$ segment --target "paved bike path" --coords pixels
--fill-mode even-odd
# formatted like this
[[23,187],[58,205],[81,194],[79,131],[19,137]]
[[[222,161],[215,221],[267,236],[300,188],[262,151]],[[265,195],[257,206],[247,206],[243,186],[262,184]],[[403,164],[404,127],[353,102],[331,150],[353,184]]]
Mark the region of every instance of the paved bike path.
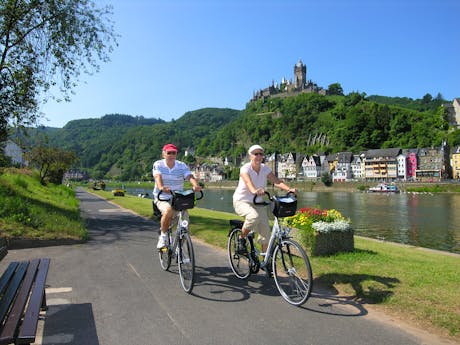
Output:
[[197,281],[191,296],[181,289],[176,265],[172,266],[171,272],[161,271],[155,247],[159,223],[145,219],[82,190],[77,190],[77,196],[81,201],[81,210],[92,238],[84,244],[13,250],[0,262],[0,269],[4,269],[10,261],[46,256],[51,258],[47,294],[49,309],[45,315],[45,321],[39,323],[43,334],[38,344],[110,345],[201,344],[364,344],[425,344],[413,334],[366,316],[367,311],[340,298],[314,288],[313,296],[301,307],[294,307],[286,303],[279,295],[272,280],[259,273],[245,282],[233,277],[228,265],[225,251],[194,241],[197,269]]

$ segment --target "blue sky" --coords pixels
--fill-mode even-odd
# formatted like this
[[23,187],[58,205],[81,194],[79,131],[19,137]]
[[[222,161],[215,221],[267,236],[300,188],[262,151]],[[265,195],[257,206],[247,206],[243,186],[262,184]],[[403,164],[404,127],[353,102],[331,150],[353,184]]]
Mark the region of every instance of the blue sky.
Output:
[[168,120],[180,118],[185,112],[207,107],[244,109],[254,92],[282,79],[292,79],[294,65],[300,58],[307,67],[307,78],[325,88],[336,82],[341,84],[345,93],[356,91],[374,95],[422,98],[427,92],[435,97],[439,92],[447,101],[460,96],[459,68],[460,64],[460,27],[458,23],[460,0],[232,0],[104,0],[114,6],[115,31],[121,36],[109,63],[102,65],[100,73],[84,77],[84,81],[77,87],[70,103],[49,101],[41,109],[45,117],[41,123],[46,126],[62,127],[70,120],[85,118],[97,118],[114,113]]

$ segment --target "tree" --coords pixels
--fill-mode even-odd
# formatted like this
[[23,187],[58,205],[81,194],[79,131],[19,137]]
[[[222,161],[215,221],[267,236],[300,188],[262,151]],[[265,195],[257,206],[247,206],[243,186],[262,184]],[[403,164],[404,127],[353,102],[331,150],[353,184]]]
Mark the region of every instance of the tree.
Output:
[[34,125],[41,116],[38,111],[40,102],[45,101],[49,97],[53,97],[51,88],[56,88],[65,100],[71,100],[69,96],[79,81],[82,72],[88,74],[98,71],[100,62],[107,62],[111,51],[116,44],[116,36],[113,31],[113,24],[111,20],[112,10],[111,6],[99,7],[91,0],[63,0],[57,1],[35,0],[1,0],[0,5],[0,142],[5,141],[7,136],[6,130],[9,125],[21,126]]
[[40,183],[44,185],[48,182],[56,184],[61,184],[64,173],[78,160],[74,152],[65,151],[57,148],[41,146],[36,146],[24,156],[31,166],[36,167],[39,171],[40,179]]
[[321,180],[325,186],[329,187],[332,186],[333,182],[331,175],[327,172],[324,172],[321,176]]
[[329,85],[327,92],[330,95],[337,95],[344,96],[343,89],[340,83],[334,83]]
[[428,93],[424,95],[422,99],[422,103],[425,104],[427,104],[431,102],[433,98],[431,94]]

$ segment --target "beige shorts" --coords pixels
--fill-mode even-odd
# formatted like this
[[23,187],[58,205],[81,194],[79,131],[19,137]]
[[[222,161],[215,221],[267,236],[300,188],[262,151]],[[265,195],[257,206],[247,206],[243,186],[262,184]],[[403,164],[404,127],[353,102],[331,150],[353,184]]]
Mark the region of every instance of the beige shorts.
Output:
[[268,239],[269,241],[271,231],[266,207],[262,206],[256,206],[250,203],[242,201],[234,201],[233,206],[236,213],[240,216],[245,217],[243,228],[253,230],[258,233],[258,237],[257,242],[264,244],[268,244]]
[[[155,203],[155,204],[162,214],[172,207],[169,201],[156,200]],[[189,216],[187,210],[184,210],[183,212],[182,219],[187,221],[189,220]],[[180,211],[173,210],[173,222],[177,219],[179,212]]]

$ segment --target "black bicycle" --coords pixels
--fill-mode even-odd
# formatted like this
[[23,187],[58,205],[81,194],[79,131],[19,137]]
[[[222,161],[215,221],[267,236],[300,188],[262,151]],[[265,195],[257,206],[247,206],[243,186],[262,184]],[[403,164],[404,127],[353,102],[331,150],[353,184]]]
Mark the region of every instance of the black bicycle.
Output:
[[[195,274],[195,257],[192,242],[188,228],[190,223],[183,217],[183,212],[194,207],[197,200],[203,199],[203,192],[200,190],[200,196],[196,197],[194,190],[187,190],[185,191],[172,191],[172,200],[171,204],[173,208],[179,212],[177,216],[177,222],[173,219],[172,223],[167,232],[167,245],[159,250],[159,254],[160,264],[163,270],[169,270],[171,263],[173,257],[178,265],[181,284],[183,288],[187,293],[191,293],[194,285]],[[177,224],[174,238],[172,234],[173,224]],[[159,200],[166,201],[161,198],[161,190],[158,196]]]
[[[263,269],[267,276],[273,277],[281,296],[289,303],[298,306],[306,302],[310,296],[312,289],[312,269],[307,254],[300,244],[293,240],[289,235],[291,229],[283,223],[282,219],[295,214],[297,206],[297,200],[292,192],[283,197],[273,196],[266,192],[269,201],[257,202],[257,194],[252,202],[257,205],[271,205],[271,210],[274,216],[274,222],[266,253],[261,253],[254,244],[254,232],[252,231],[248,234],[246,243],[247,247],[245,251],[238,250],[238,239],[242,232],[243,220],[230,220],[231,229],[228,236],[228,256],[231,269],[238,278],[245,279]],[[261,262],[259,257],[264,258]]]

